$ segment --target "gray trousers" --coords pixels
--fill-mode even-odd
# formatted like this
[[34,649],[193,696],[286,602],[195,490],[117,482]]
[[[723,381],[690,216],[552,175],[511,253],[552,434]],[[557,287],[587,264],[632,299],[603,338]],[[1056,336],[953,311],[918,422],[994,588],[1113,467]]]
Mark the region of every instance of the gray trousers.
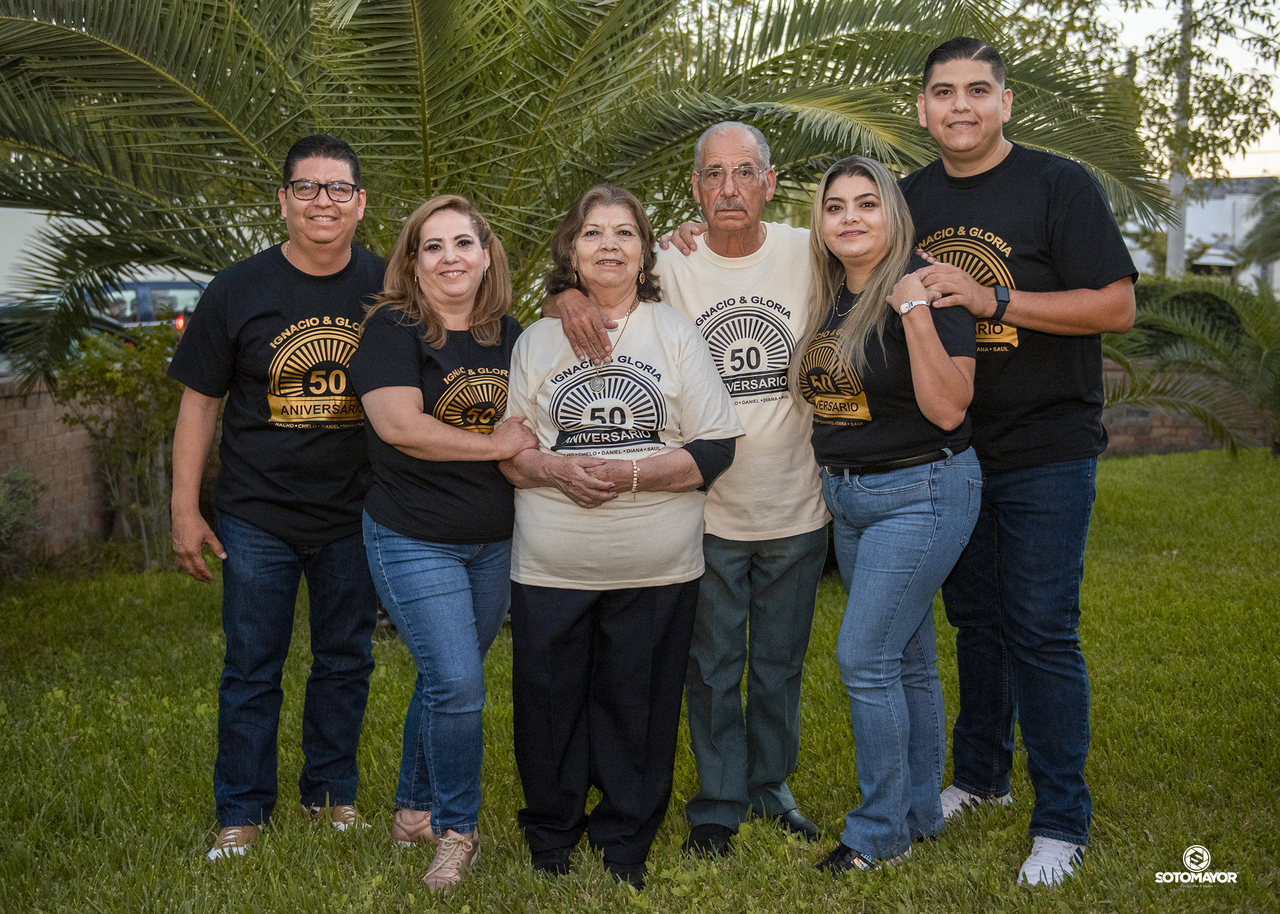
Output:
[[[817,587],[827,552],[826,527],[808,533],[764,541],[735,541],[704,534],[705,571],[700,590],[686,681],[688,724],[700,782],[699,792],[687,803],[686,813],[691,826],[716,823],[734,830],[753,811],[758,815],[778,815],[797,807],[786,781],[799,761],[801,673],[811,631]],[[747,688],[745,712],[741,695],[744,670]]]

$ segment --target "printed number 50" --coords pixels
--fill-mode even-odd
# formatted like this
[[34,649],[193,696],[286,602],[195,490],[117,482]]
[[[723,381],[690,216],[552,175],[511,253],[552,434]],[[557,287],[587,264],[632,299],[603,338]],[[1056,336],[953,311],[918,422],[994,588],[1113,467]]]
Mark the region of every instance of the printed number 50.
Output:
[[745,349],[739,348],[730,350],[730,363],[732,372],[739,372],[746,368],[753,370],[759,369],[762,360],[760,350],[755,347],[749,347]]
[[343,371],[336,369],[327,373],[322,370],[314,370],[309,374],[308,385],[310,393],[314,395],[322,395],[327,393],[340,394],[344,392],[347,385],[347,380]]

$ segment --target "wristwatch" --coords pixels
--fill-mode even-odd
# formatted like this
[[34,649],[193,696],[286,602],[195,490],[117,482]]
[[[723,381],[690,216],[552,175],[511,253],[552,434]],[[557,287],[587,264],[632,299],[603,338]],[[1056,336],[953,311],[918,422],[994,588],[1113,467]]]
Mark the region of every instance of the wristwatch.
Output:
[[1001,321],[1010,302],[1010,293],[1008,288],[998,284],[994,286],[994,291],[997,305],[991,319],[994,323]]
[[907,301],[898,306],[899,315],[905,315],[913,309],[919,306],[927,306],[928,302],[924,300],[910,300],[912,301]]

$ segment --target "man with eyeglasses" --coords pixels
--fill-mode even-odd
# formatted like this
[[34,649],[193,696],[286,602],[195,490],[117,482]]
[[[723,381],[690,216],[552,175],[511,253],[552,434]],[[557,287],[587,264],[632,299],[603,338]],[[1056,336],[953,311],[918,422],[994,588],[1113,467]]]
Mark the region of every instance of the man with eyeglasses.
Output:
[[[692,190],[708,221],[707,233],[687,258],[675,250],[659,252],[657,269],[666,302],[695,324],[706,340],[747,435],[739,439],[734,464],[708,491],[705,513],[705,563],[686,683],[688,721],[701,787],[685,808],[691,827],[685,849],[700,858],[725,854],[740,823],[754,812],[809,840],[818,839],[817,827],[801,813],[786,782],[798,763],[801,675],[812,623],[817,586],[826,558],[828,520],[811,445],[808,406],[788,394],[786,372],[794,344],[804,324],[811,285],[808,231],[761,220],[777,184],[766,139],[758,129],[739,122],[720,122],[703,133],[695,144]],[[609,356],[607,326],[600,313],[575,292],[565,292],[546,311],[562,316],[566,334],[580,357],[597,359]],[[748,679],[745,711],[741,692],[744,668]]]
[[[304,814],[342,830],[362,825],[354,806],[358,777],[356,754],[373,666],[371,643],[377,604],[361,537],[361,511],[370,476],[361,406],[349,382],[348,361],[357,348],[364,304],[382,289],[384,261],[352,242],[366,204],[358,159],[349,144],[328,134],[300,139],[287,154],[278,196],[289,239],[220,272],[203,293],[170,367],[170,375],[185,385],[173,445],[172,541],[179,564],[198,582],[214,580],[202,554],[206,544],[222,562],[225,661],[219,688],[218,750],[214,768],[214,793],[221,832],[207,855],[211,861],[245,853],[273,812],[277,796],[277,735],[282,697],[282,669],[288,652],[300,579],[307,578],[312,662],[303,710],[300,797]],[[200,516],[199,501],[201,478],[225,396],[214,529]]]

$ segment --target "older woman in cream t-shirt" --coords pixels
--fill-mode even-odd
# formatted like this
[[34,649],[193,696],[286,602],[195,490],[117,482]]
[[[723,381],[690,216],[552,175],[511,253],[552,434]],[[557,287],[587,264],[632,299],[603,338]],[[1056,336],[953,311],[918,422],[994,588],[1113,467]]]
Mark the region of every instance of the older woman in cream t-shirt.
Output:
[[[571,208],[552,239],[553,268],[546,280],[548,294],[576,287],[615,320],[612,363],[579,362],[556,319],[540,320],[521,336],[512,357],[507,416],[524,418],[540,443],[501,466],[518,489],[512,565],[513,700],[516,755],[527,805],[519,815],[536,869],[553,874],[568,872],[571,852],[585,831],[615,879],[643,887],[648,853],[670,797],[683,684],[702,564],[704,492],[732,461],[735,439],[743,434],[705,343],[692,324],[664,304],[652,274],[654,236],[642,206],[632,194],[609,184],[589,189]],[[587,814],[588,789],[600,788],[602,800]]]

